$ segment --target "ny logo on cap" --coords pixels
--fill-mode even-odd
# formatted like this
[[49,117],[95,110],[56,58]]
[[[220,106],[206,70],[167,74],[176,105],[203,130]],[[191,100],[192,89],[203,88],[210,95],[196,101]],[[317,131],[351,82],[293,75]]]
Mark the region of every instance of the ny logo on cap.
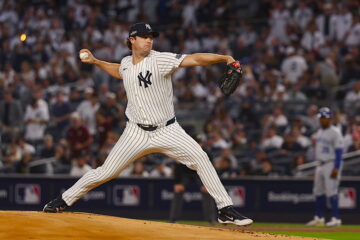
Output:
[[145,24],[145,27],[150,30],[151,30],[151,28],[149,24]]

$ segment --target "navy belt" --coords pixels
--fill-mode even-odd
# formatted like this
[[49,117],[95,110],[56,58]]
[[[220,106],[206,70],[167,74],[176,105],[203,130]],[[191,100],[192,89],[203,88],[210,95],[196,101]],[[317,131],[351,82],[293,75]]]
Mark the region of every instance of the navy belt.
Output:
[[[156,130],[159,126],[153,125],[137,124],[137,126],[138,126],[144,130],[147,131],[152,131]],[[167,121],[165,125],[166,126],[170,125],[174,123],[175,123],[176,119],[174,116],[173,118]],[[126,116],[126,120],[128,121],[128,119]]]

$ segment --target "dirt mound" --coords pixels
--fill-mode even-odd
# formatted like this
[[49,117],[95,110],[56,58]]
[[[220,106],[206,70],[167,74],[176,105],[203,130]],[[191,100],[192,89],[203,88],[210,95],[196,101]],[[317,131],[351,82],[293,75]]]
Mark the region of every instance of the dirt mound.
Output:
[[308,238],[283,236],[249,231],[241,227],[229,229],[224,229],[175,224],[129,219],[100,215],[81,213],[67,213],[55,214],[27,211],[0,211],[0,239],[4,239],[21,240],[25,239],[48,240],[82,239],[123,240],[133,240],[150,239],[163,240],[214,239],[228,240],[232,239],[256,240],[265,239],[270,240],[274,239],[279,240],[303,240]]

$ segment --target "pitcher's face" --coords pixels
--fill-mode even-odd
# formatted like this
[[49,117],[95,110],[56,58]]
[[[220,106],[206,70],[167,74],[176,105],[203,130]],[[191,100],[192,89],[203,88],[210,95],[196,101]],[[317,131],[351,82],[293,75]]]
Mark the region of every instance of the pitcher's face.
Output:
[[150,34],[147,35],[132,37],[130,39],[131,42],[133,47],[132,46],[133,51],[140,53],[140,55],[148,55],[152,49],[153,43],[153,36]]

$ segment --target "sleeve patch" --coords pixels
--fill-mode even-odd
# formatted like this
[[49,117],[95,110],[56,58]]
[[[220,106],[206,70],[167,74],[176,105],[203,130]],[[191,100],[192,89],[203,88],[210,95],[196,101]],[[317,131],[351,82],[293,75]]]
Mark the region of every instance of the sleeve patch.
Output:
[[182,56],[182,54],[176,54],[175,58],[180,59]]

